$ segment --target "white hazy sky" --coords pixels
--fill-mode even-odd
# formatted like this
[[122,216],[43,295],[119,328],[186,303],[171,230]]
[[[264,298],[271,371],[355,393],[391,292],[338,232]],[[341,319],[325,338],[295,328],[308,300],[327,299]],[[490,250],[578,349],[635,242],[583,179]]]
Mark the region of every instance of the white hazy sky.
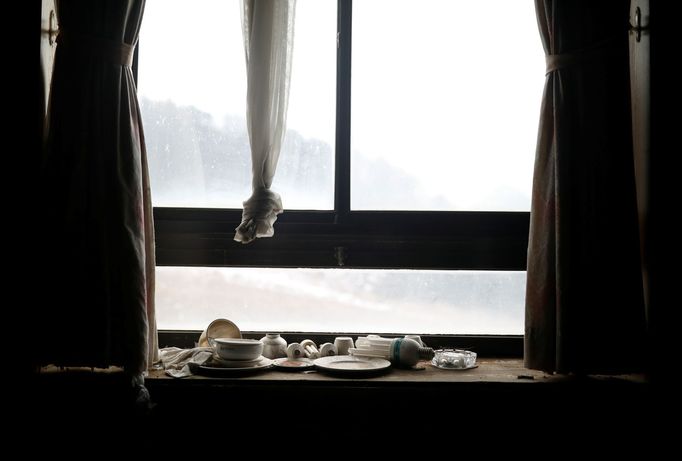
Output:
[[[227,114],[245,115],[246,87],[244,47],[242,35],[239,0],[148,0],[140,36],[140,50],[139,93],[153,99],[170,99],[179,104],[192,105],[212,114],[218,123]],[[295,48],[288,117],[288,125],[307,136],[333,140],[335,124],[336,0],[299,0],[297,6],[297,26],[295,34]],[[311,112],[311,108],[324,111],[323,117]]]
[[[498,191],[530,197],[533,164],[540,102],[544,80],[544,59],[532,1],[487,0],[356,0],[353,5],[352,149],[371,158],[381,158],[401,170],[420,179],[420,190],[427,195],[440,195],[456,204],[458,209],[481,209],[479,198]],[[244,51],[240,23],[240,2],[236,0],[148,0],[140,38],[139,93],[153,99],[171,99],[180,104],[193,105],[213,115],[218,124],[227,113],[244,114],[246,94]],[[316,137],[334,145],[335,114],[336,0],[298,0],[288,126],[309,137]],[[507,206],[491,204],[491,210]],[[516,209],[528,209],[529,203]]]

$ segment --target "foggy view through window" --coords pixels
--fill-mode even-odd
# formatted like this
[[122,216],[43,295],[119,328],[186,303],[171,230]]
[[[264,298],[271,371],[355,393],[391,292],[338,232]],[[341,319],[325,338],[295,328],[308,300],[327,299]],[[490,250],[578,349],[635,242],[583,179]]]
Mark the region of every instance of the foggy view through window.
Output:
[[523,334],[525,272],[477,271],[374,270],[158,267],[157,272],[157,322],[160,329],[204,329],[214,318],[227,318],[235,322],[241,330],[288,331],[367,332],[384,333]]
[[[246,70],[239,0],[149,0],[146,5],[139,43],[138,91],[147,145],[154,206],[241,208],[242,204],[251,194],[251,158],[245,118],[246,108]],[[295,47],[287,122],[288,128],[272,188],[282,195],[284,209],[333,209],[334,150],[336,115],[336,0],[305,0],[297,3]]]
[[545,76],[545,59],[538,31],[533,2],[501,0],[479,1],[435,0],[362,0],[353,2],[351,138],[351,207],[362,210],[433,210],[528,211],[530,207],[531,184],[541,98]]
[[[351,178],[351,207],[358,210],[528,210],[539,108],[544,78],[544,60],[532,2],[440,0],[360,0],[353,3]],[[361,331],[401,331],[465,333],[522,333],[524,272],[298,270],[159,267],[157,274],[158,319],[160,328],[202,328],[217,315],[233,319],[242,329]],[[239,0],[148,0],[140,36],[138,91],[149,158],[153,204],[157,207],[207,207],[238,208],[250,196],[251,162],[245,119],[246,81]],[[336,109],[337,0],[298,0],[287,130],[272,189],[282,195],[284,209],[333,210]],[[280,290],[263,289],[254,274],[261,275]],[[428,290],[438,285],[437,296]]]

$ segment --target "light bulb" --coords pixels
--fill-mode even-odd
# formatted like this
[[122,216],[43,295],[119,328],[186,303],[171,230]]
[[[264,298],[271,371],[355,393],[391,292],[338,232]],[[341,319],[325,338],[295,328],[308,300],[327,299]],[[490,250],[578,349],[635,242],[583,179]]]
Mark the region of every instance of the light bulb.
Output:
[[431,360],[434,356],[433,348],[423,347],[416,341],[408,338],[385,338],[375,335],[370,335],[366,337],[359,337],[355,343],[356,347],[350,349],[351,355],[359,356],[384,358],[390,360],[392,363],[407,366],[413,366],[421,360]]

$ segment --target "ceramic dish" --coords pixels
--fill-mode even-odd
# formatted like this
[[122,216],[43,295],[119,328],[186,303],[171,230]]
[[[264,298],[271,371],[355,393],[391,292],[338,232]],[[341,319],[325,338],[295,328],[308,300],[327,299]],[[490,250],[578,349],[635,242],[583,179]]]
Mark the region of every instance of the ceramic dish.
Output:
[[275,368],[281,369],[283,371],[299,371],[308,370],[314,366],[314,362],[306,358],[299,359],[279,358],[274,360],[273,364]]
[[260,363],[262,359],[266,359],[262,355],[254,359],[248,360],[225,360],[214,354],[211,358],[212,362],[216,367],[231,368],[246,368],[251,367]]
[[390,369],[391,363],[386,359],[370,357],[350,356],[329,356],[317,359],[313,362],[316,367],[322,370],[337,374],[347,374],[351,375],[366,374],[373,374],[385,371]]
[[263,352],[264,346],[262,342],[254,339],[234,338],[220,338],[210,339],[208,340],[214,344],[216,354],[222,359],[229,361],[249,361],[254,360],[261,356]]
[[193,372],[206,375],[217,376],[225,376],[250,373],[264,370],[270,368],[274,362],[270,359],[264,357],[255,362],[241,366],[227,367],[223,366],[220,362],[210,359],[202,365],[199,365]]
[[240,338],[242,337],[240,329],[232,321],[225,319],[216,319],[210,323],[206,329],[202,333],[199,339],[198,346],[201,347],[213,347],[214,345],[209,343],[209,338]]

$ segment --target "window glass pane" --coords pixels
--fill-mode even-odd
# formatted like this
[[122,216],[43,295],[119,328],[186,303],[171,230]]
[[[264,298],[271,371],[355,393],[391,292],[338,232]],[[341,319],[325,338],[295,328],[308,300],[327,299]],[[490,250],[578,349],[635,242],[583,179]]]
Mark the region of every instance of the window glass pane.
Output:
[[525,272],[477,271],[373,270],[158,267],[156,287],[158,328],[163,329],[204,329],[214,318],[229,318],[243,330],[402,333],[497,334],[523,334],[524,316]]
[[353,2],[352,95],[352,189],[351,206],[356,209],[417,210],[529,210],[533,163],[545,66],[533,2],[501,0],[480,1],[460,0],[375,0]]
[[[197,2],[182,0],[148,0],[140,36],[138,87],[149,158],[154,206],[220,207],[238,208],[250,196],[251,172],[250,152],[245,120],[246,83],[244,50],[241,27],[239,0],[204,0]],[[333,209],[333,153],[335,126],[336,0],[299,0],[297,4],[295,37],[287,132],[273,189],[281,194],[285,209]]]

